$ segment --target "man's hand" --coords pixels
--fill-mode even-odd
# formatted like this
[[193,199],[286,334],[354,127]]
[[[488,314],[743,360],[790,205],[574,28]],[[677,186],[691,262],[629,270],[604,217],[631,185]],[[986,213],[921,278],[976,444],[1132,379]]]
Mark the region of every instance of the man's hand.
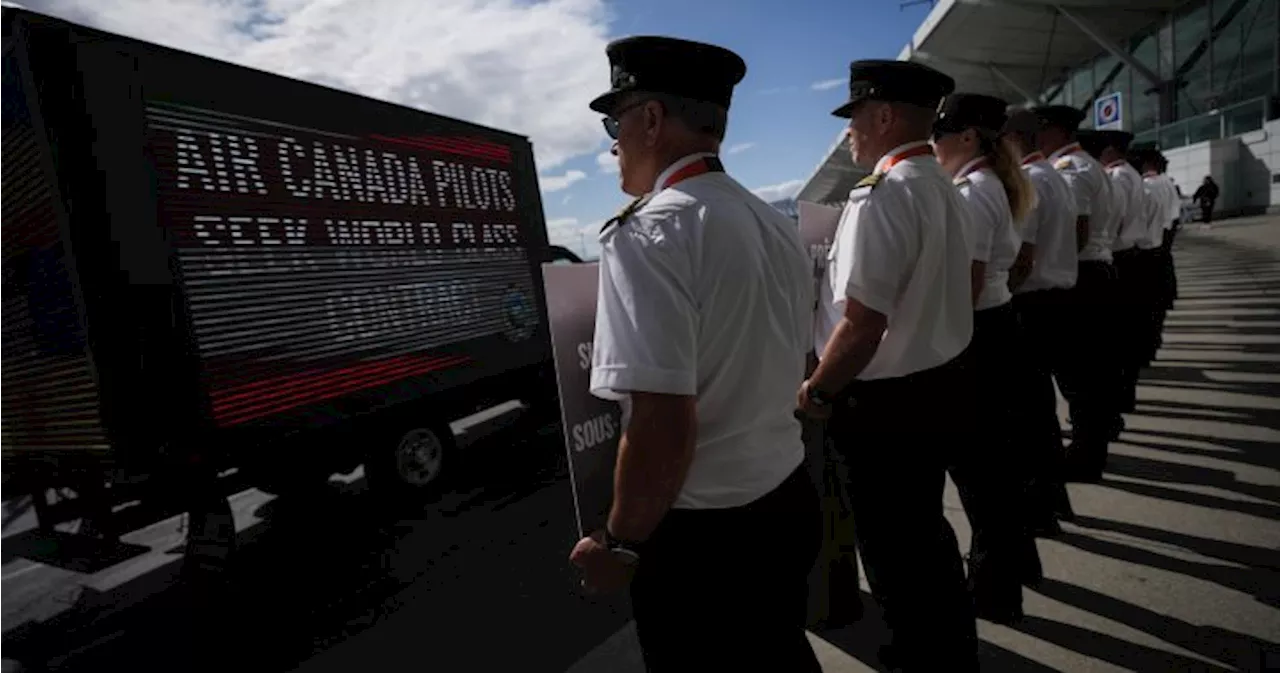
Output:
[[809,392],[811,383],[808,379],[802,382],[797,394],[797,409],[810,418],[818,420],[825,420],[831,416],[831,405],[817,405],[810,397]]
[[613,593],[628,585],[634,573],[633,566],[628,565],[606,547],[603,542],[603,531],[598,531],[589,536],[581,539],[572,551],[568,560],[583,571],[583,585],[589,593]]

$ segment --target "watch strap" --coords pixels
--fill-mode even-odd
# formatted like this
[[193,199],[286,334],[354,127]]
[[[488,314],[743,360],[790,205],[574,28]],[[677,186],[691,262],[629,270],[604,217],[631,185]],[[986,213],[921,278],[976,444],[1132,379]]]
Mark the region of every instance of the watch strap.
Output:
[[612,552],[626,555],[638,560],[642,543],[625,540],[615,537],[606,527],[603,532],[604,540],[604,546]]

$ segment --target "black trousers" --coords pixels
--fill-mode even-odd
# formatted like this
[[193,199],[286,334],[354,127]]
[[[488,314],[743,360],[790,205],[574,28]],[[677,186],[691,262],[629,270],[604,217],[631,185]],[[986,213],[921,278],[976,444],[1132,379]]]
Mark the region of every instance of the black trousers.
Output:
[[1177,297],[1177,277],[1172,248],[1180,225],[1175,221],[1171,228],[1165,230],[1161,248],[1161,260],[1163,283],[1161,290],[1161,300],[1159,319],[1159,324],[1162,332],[1166,312],[1171,309]]
[[956,485],[972,530],[968,567],[968,581],[978,615],[998,620],[1021,612],[1023,579],[1030,574],[1039,574],[1040,563],[1028,521],[1022,519],[1026,511],[1024,499],[1032,468],[1028,453],[1014,443],[1023,439],[1026,427],[1021,423],[1015,401],[1021,393],[1018,368],[1024,366],[1020,351],[1018,318],[1012,303],[975,312],[971,350],[976,399],[980,400],[978,433],[973,444],[958,446],[948,469]]
[[1136,401],[1136,387],[1141,370],[1149,361],[1152,350],[1152,339],[1158,284],[1153,276],[1157,270],[1148,253],[1135,247],[1114,253],[1116,276],[1116,307],[1113,340],[1108,340],[1118,352],[1120,377],[1116,389],[1121,412],[1132,412]]
[[806,636],[808,578],[821,544],[822,527],[818,495],[803,464],[773,491],[745,506],[723,509],[671,510],[645,545],[631,589],[634,619],[646,666],[650,672],[721,670],[769,670],[819,673],[820,667]]
[[1073,428],[1072,454],[1084,459],[1090,468],[1103,465],[1111,435],[1121,421],[1119,388],[1121,362],[1118,349],[1114,347],[1118,289],[1116,273],[1112,264],[1098,261],[1081,261],[1079,265],[1077,284],[1070,294],[1071,323],[1068,335],[1071,345],[1066,351],[1070,361],[1058,373],[1058,384],[1069,404]]
[[974,396],[969,356],[964,354],[942,366],[900,378],[856,382],[840,397],[827,428],[836,449],[846,454],[850,468],[850,488],[858,548],[872,592],[894,637],[884,662],[908,672],[944,670],[961,673],[978,670],[976,623],[956,535],[942,512],[946,469],[954,460],[954,452],[973,444]]
[[1056,288],[1031,291],[1015,295],[1013,303],[1019,318],[1021,353],[1025,365],[1019,368],[1021,385],[1015,398],[1022,427],[1017,447],[1026,454],[1029,476],[1026,518],[1033,528],[1042,529],[1054,525],[1055,513],[1072,511],[1063,479],[1064,450],[1054,380],[1069,377],[1077,359],[1074,350],[1080,347],[1072,342],[1072,289]]

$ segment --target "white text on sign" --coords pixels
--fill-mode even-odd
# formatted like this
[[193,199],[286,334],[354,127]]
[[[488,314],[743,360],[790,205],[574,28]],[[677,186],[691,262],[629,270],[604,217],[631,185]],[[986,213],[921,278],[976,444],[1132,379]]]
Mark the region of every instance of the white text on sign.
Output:
[[581,452],[612,440],[616,437],[618,428],[612,415],[605,414],[574,425],[571,432],[575,452]]

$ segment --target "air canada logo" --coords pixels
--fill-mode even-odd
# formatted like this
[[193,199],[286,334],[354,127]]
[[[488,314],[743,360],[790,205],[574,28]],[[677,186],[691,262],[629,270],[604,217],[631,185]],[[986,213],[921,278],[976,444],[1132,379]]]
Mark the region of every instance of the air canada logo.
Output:
[[531,336],[538,321],[537,312],[532,300],[526,292],[511,286],[503,298],[503,307],[506,328],[503,333],[510,341],[523,341]]

